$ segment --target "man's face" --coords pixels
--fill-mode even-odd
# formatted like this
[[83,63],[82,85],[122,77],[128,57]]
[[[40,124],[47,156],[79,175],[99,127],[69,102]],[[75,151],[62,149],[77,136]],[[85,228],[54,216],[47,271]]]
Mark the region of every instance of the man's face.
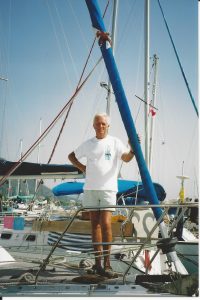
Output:
[[108,132],[109,124],[108,126],[107,118],[103,116],[99,116],[95,117],[93,126],[95,130],[96,134],[96,137],[99,139],[101,139],[107,136]]

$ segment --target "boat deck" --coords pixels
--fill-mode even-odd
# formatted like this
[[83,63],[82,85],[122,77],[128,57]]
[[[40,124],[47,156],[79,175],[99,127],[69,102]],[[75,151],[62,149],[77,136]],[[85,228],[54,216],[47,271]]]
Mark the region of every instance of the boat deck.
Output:
[[[186,296],[195,296],[198,288],[198,279],[196,275],[182,275],[177,277],[177,275],[158,275],[134,274],[134,268],[130,268],[128,273],[125,277],[123,272],[117,272],[119,278],[109,279],[98,275],[88,274],[88,267],[65,267],[65,265],[57,267],[49,265],[41,271],[41,267],[36,264],[25,262],[13,262],[0,267],[0,297],[44,296],[57,296],[61,297],[68,296],[93,296],[120,297],[124,296],[163,297],[170,297],[183,295]],[[128,265],[124,264],[124,269],[126,269]],[[119,265],[122,267],[123,262]]]
[[125,283],[123,279],[123,274],[118,273],[118,278],[110,279],[97,275],[87,274],[87,271],[82,269],[77,270],[63,269],[48,266],[45,270],[40,272],[36,283],[35,281],[38,268],[29,263],[12,263],[12,265],[3,266],[0,271],[0,286],[1,288],[0,295],[4,297],[9,296],[59,296],[116,296],[157,296],[173,296],[168,292],[156,292],[137,283],[136,276],[130,273],[126,278]]

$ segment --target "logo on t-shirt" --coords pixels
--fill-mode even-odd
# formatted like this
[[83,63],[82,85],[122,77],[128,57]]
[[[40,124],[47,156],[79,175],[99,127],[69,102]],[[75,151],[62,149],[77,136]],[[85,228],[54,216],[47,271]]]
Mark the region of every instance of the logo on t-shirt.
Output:
[[110,160],[111,158],[111,151],[109,146],[108,146],[105,152],[105,160]]

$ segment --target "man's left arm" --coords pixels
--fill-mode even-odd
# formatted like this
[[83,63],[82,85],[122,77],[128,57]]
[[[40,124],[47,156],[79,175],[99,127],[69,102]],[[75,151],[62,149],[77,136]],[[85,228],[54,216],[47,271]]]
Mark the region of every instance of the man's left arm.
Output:
[[134,156],[134,153],[132,149],[130,149],[130,151],[126,153],[123,153],[121,157],[121,159],[125,162],[130,162]]

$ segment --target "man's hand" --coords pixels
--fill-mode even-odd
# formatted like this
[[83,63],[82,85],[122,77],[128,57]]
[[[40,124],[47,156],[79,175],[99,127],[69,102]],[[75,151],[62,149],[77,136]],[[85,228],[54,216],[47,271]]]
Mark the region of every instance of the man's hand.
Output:
[[85,174],[86,170],[86,166],[81,163],[76,157],[74,152],[73,152],[69,154],[68,157],[69,161],[82,172]]

